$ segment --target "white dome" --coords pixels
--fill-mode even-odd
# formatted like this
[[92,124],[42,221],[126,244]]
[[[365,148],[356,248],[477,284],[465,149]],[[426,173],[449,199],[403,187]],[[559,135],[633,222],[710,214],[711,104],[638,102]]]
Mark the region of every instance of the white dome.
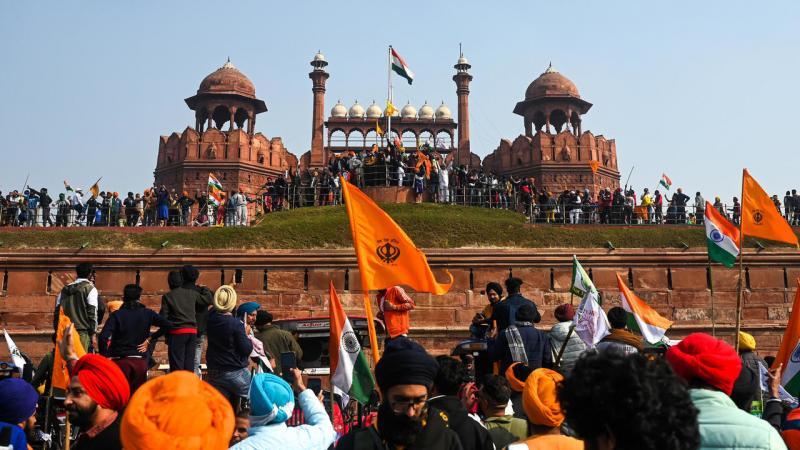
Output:
[[434,116],[434,111],[432,107],[425,102],[423,106],[419,109],[418,115],[419,119],[432,119]]
[[321,61],[326,62],[325,56],[320,52],[318,51],[315,55],[313,59],[314,62]]
[[332,108],[330,113],[331,117],[336,118],[345,118],[347,115],[347,109],[341,102],[341,100],[339,100],[336,105]]
[[373,103],[367,108],[366,113],[366,117],[370,119],[376,119],[381,117],[382,116],[382,112],[381,108],[377,105],[375,101],[373,99]]
[[350,118],[363,118],[365,114],[364,108],[359,104],[357,100],[356,100],[355,104],[351,107],[348,114]]
[[458,60],[457,63],[458,65],[462,65],[469,64],[468,60],[462,55],[461,55]]
[[416,108],[414,106],[410,105],[410,102],[406,102],[408,103],[402,108],[401,113],[401,117],[405,119],[412,119],[416,118],[417,112]]
[[437,109],[435,113],[436,119],[441,120],[445,120],[452,119],[452,115],[450,110],[442,101],[442,103]]

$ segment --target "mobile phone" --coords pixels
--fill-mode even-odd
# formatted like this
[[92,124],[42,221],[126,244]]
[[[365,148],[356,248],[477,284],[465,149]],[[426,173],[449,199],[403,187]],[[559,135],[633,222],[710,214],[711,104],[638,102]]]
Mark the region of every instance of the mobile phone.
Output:
[[280,358],[282,374],[281,375],[284,380],[291,385],[294,381],[294,376],[290,369],[294,369],[298,367],[297,366],[296,356],[294,352],[285,352],[280,354]]
[[314,394],[318,396],[322,389],[322,382],[321,378],[309,378],[307,384],[307,388],[313,390]]

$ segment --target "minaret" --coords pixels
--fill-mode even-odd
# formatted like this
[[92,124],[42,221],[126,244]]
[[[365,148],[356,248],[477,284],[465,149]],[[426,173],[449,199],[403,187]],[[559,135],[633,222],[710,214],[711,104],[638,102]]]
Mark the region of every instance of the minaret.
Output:
[[328,64],[323,54],[319,50],[310,63],[313,68],[308,77],[312,80],[313,104],[312,133],[310,157],[310,167],[319,167],[325,165],[324,150],[324,95],[326,90],[325,85],[329,75],[324,69]]
[[469,164],[470,160],[470,144],[469,121],[469,103],[468,99],[469,93],[469,84],[473,77],[468,72],[471,66],[460,50],[460,56],[457,63],[454,67],[457,71],[453,78],[457,88],[456,92],[458,99],[458,134],[456,164]]

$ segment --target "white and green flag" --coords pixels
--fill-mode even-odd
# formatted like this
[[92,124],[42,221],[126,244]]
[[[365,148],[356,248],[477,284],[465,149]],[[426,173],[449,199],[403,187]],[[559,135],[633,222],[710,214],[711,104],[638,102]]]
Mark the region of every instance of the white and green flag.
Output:
[[587,346],[593,347],[605,337],[610,334],[610,326],[605,312],[600,305],[599,293],[587,273],[579,263],[576,256],[573,254],[573,274],[570,292],[574,294],[583,297],[573,319],[574,332],[585,342]]
[[597,293],[597,290],[589,276],[578,261],[576,256],[573,254],[573,263],[572,280],[570,288],[571,293],[582,298],[588,293],[593,291]]

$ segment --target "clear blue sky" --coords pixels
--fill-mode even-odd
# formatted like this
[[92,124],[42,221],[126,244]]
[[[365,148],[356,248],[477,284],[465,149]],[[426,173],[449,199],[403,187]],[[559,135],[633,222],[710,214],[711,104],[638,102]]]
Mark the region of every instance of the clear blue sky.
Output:
[[363,105],[386,96],[386,46],[393,44],[418,76],[412,88],[397,82],[396,104],[448,103],[455,114],[455,86],[451,79],[460,41],[472,65],[471,130],[473,151],[483,156],[492,151],[501,138],[514,138],[523,131],[522,119],[511,112],[530,82],[546,69],[548,62],[576,83],[582,96],[595,105],[584,118],[583,129],[615,139],[623,180],[633,165],[632,184],[638,189],[655,185],[663,170],[690,194],[700,189],[709,200],[715,193],[727,198],[739,192],[741,167],[747,166],[770,193],[783,193],[787,187],[800,188],[800,144],[793,138],[800,102],[800,1],[624,2],[399,2],[226,2],[176,1],[164,2],[4,2],[0,15],[0,133],[3,137],[0,191],[19,188],[30,171],[32,184],[57,189],[64,178],[84,187],[103,175],[103,189],[140,191],[152,181],[159,136],[182,130],[195,119],[182,100],[194,94],[201,79],[224,63],[227,57],[256,83],[257,95],[266,101],[269,111],[259,116],[256,128],[269,137],[281,136],[289,150],[299,156],[310,147],[311,91],[308,62],[319,48],[330,61],[326,110],[340,98],[349,105],[357,98]]

